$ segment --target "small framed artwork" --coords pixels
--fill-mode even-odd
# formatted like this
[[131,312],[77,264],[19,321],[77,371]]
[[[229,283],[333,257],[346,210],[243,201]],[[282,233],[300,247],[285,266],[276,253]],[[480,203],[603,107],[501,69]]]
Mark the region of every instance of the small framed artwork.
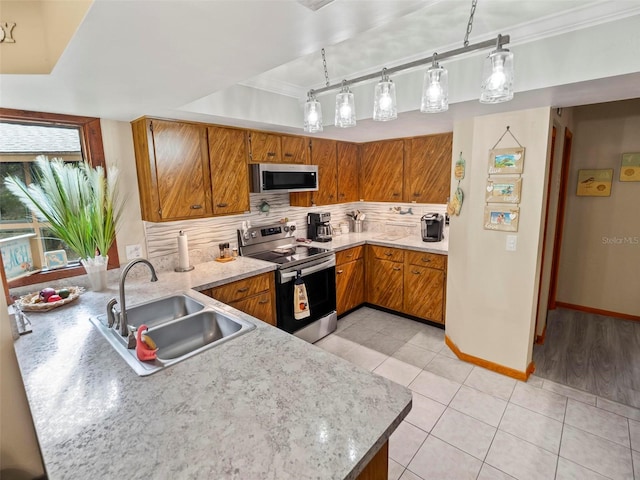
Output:
[[602,169],[598,170],[578,170],[577,196],[600,196],[598,197],[610,196],[611,192],[611,187],[613,176],[613,169]]
[[500,205],[494,206],[488,205],[485,206],[484,219],[484,228],[490,230],[512,232],[518,232],[519,216],[520,209],[516,206]]
[[487,179],[486,196],[486,201],[492,203],[519,203],[520,201],[522,179],[518,176],[501,176],[497,177],[492,177]]
[[640,153],[626,153],[622,155],[622,161],[620,174],[620,178],[619,178],[621,182],[640,182]]
[[503,148],[490,150],[489,159],[489,174],[519,174],[523,172],[523,167],[525,148],[523,147],[516,148]]
[[44,252],[45,263],[49,269],[55,269],[65,267],[68,265],[66,251],[64,250],[56,250],[54,251],[50,251]]

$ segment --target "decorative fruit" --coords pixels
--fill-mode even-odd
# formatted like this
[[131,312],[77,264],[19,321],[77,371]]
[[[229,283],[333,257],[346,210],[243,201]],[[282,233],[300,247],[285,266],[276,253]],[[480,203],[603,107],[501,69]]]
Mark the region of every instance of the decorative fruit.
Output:
[[39,295],[44,301],[48,301],[49,297],[56,294],[56,293],[55,289],[47,287],[40,291]]
[[62,299],[66,299],[71,293],[67,288],[63,288],[59,290],[58,289],[57,293]]
[[50,303],[62,300],[62,298],[60,295],[54,294],[55,295],[51,295],[47,298],[47,302]]

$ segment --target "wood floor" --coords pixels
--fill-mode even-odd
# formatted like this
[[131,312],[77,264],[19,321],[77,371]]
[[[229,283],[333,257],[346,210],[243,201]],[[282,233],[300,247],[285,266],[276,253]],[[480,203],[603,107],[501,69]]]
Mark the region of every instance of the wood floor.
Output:
[[533,355],[537,376],[583,390],[622,403],[640,408],[640,322],[624,320],[560,308],[549,312],[545,345],[535,345]]

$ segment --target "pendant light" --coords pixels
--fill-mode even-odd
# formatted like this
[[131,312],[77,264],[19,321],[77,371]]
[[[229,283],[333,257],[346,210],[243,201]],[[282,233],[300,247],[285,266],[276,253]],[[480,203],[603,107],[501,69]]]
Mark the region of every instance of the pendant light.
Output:
[[395,85],[389,78],[386,72],[387,68],[383,68],[381,79],[375,87],[374,102],[373,120],[378,121],[387,121],[397,119],[397,111]]
[[502,36],[498,34],[497,47],[485,60],[483,71],[483,81],[482,79],[480,103],[494,104],[512,100],[514,95],[513,88],[513,79],[514,75],[513,66],[513,54],[507,49],[502,48],[501,43]]
[[448,72],[445,68],[441,67],[437,61],[437,54],[434,52],[432,64],[425,73],[423,87],[421,106],[421,112],[426,113],[434,113],[443,112],[448,110]]
[[354,94],[350,90],[345,80],[343,80],[341,91],[336,95],[335,118],[335,126],[343,128],[353,127],[356,126],[356,120]]
[[304,107],[304,131],[309,133],[323,132],[323,125],[321,105],[317,100],[313,91],[314,90],[310,90]]

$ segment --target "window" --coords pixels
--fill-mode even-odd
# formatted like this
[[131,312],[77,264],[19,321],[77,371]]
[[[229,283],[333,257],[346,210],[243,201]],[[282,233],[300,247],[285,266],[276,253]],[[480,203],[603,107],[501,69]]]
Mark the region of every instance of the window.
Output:
[[[86,161],[93,166],[104,165],[104,155],[100,122],[98,118],[52,114],[0,108],[0,181],[0,239],[25,233],[35,233],[39,239],[37,243],[41,255],[48,250],[65,250],[70,266],[63,269],[42,272],[11,281],[8,286],[15,287],[83,274],[84,270],[78,263],[77,255],[67,248],[60,240],[53,237],[46,224],[41,222],[5,189],[3,180],[6,175],[17,175],[29,184],[33,174],[33,162],[37,156],[43,154],[51,158],[60,158],[68,162]],[[115,242],[109,252],[109,268],[118,268],[119,262]],[[4,283],[4,269],[0,267]]]

